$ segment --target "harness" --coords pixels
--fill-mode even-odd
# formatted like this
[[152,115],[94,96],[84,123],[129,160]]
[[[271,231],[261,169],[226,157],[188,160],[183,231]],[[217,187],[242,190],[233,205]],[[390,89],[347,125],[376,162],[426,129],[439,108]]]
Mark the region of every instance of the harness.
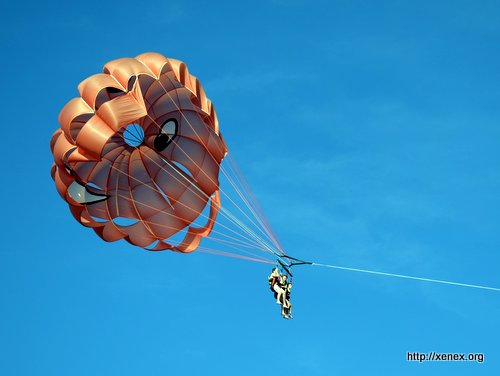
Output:
[[305,261],[293,257],[284,255],[277,258],[278,269],[282,275],[287,275],[287,280],[291,283],[292,283],[293,275],[291,271],[292,266],[299,265],[311,265],[314,263]]

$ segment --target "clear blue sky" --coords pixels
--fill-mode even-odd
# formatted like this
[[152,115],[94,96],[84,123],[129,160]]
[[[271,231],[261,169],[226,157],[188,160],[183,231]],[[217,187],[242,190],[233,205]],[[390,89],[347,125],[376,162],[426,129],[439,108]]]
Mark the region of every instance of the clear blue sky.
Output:
[[[1,45],[3,130],[1,245],[0,256],[0,373],[4,375],[298,375],[500,375],[500,293],[312,267],[296,269],[294,291],[295,319],[283,321],[266,285],[269,266],[205,254],[182,255],[141,251],[123,242],[108,244],[73,219],[50,179],[51,156],[48,144],[62,106],[76,94],[79,81],[99,71],[107,61],[153,50],[184,61],[201,82],[218,110],[223,135],[289,254],[319,262],[500,287],[500,196],[500,4],[496,1],[275,1],[253,3],[219,2],[10,2],[2,6]],[[485,363],[407,363],[407,352],[484,352]]]

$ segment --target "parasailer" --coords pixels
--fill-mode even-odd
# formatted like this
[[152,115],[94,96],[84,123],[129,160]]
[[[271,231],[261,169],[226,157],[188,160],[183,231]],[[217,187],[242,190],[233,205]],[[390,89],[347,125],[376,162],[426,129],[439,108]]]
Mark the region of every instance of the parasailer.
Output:
[[287,319],[291,319],[292,317],[291,293],[292,283],[287,281],[286,275],[285,274],[284,287],[285,293],[281,313],[283,317]]
[[[279,266],[272,269],[271,273],[268,277],[268,282],[276,300],[276,304],[281,305],[281,316],[287,319],[292,319],[292,306],[290,298],[291,290],[292,287],[291,274],[289,267],[280,260],[278,260],[278,264],[284,270],[281,272]],[[288,279],[287,274],[290,275],[290,279]]]
[[271,290],[274,294],[274,296],[276,300],[276,304],[282,304],[285,293],[282,282],[283,280],[283,276],[279,271],[278,267],[274,267],[270,275],[268,277],[268,282]]

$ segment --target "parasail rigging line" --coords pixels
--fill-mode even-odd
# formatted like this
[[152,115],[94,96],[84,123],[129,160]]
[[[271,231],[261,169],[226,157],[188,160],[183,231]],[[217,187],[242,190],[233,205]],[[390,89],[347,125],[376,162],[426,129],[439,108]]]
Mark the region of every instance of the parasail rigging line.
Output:
[[[161,192],[153,187],[149,186],[143,181],[131,175],[126,172],[119,169],[112,164],[110,164],[110,167],[115,170],[119,173],[143,185],[156,192],[161,194]],[[260,250],[262,247],[259,242],[245,236],[242,233],[234,231],[234,230],[224,225],[219,223],[220,226],[245,239],[259,247]],[[151,206],[141,202],[119,194],[117,194],[116,197],[120,197],[125,199],[131,202],[131,203],[136,202],[136,203],[147,207],[153,209],[158,209]],[[180,202],[178,203],[189,210],[193,210],[190,207]],[[162,211],[166,214],[178,219],[176,215]],[[200,212],[200,216],[208,219],[209,217]],[[220,233],[221,235],[231,237],[223,233]],[[105,157],[104,160],[109,161]],[[189,187],[186,188],[189,189]]]
[[325,264],[317,263],[313,263],[310,265],[316,266],[356,272],[385,276],[407,279],[443,284],[465,287],[479,289],[495,291],[499,291],[500,293],[500,288],[478,285],[442,280],[414,276],[375,271],[357,268],[347,267],[342,266]]
[[[259,215],[254,211],[251,205],[248,201],[245,196],[241,191],[236,184],[226,172],[224,169],[220,169],[226,177],[233,188],[240,198],[256,219],[263,228],[266,228],[266,226],[263,222]],[[275,237],[272,232],[268,231],[268,237],[279,250],[283,253],[283,252],[279,243]]]
[[[203,145],[203,141],[189,120],[184,113],[180,108],[177,103],[172,97],[170,93],[165,87],[161,81],[158,81],[160,85],[171,101],[176,108],[198,138],[198,140]],[[264,226],[262,226],[266,233],[266,235],[275,245],[281,252],[277,252],[272,251],[272,253],[278,254],[280,253],[284,254],[284,250],[280,249],[280,245],[274,241],[271,231]],[[244,211],[240,209],[226,193],[222,189],[221,191],[248,219],[248,217]],[[210,151],[211,150],[207,150],[208,153],[215,162],[217,160]],[[194,163],[196,163],[192,159],[187,153],[183,151],[186,156]],[[168,79],[174,88],[175,86],[170,77],[167,75]],[[153,122],[161,129],[158,123],[148,115]],[[198,112],[195,112],[196,115],[203,121],[203,120]],[[224,166],[220,165],[221,169],[224,174]],[[209,176],[205,174],[209,179],[213,182],[213,181]],[[261,231],[260,227],[255,226]],[[229,177],[228,180],[232,180]]]
[[[221,243],[225,243],[229,244],[238,245],[247,248],[249,248],[261,251],[262,249],[262,247],[257,247],[257,246],[242,242],[237,243],[224,239],[208,236],[211,240],[217,241]],[[216,233],[218,232],[213,232]]]
[[[229,219],[245,231],[249,235],[253,237],[259,236],[247,226],[243,224],[240,220],[224,207],[220,206],[221,211],[226,214],[226,217],[231,217]],[[248,216],[231,198],[224,190],[219,187],[219,189],[240,212],[242,212],[255,227],[259,231],[274,243],[272,237],[264,227],[265,232],[257,225]],[[200,171],[204,173],[210,181],[216,184],[210,176],[208,176],[183,148],[172,138],[171,142],[177,146],[192,163],[200,169]],[[268,243],[262,239],[263,245],[267,250],[276,255],[280,254],[280,252],[274,251]],[[151,159],[148,155],[141,153],[179,182],[179,180],[167,171],[155,161]],[[186,117],[182,110],[179,109],[179,111],[196,135],[199,136],[194,128]],[[193,185],[204,197],[209,198],[209,196],[198,187]],[[147,115],[152,122],[161,130],[161,126],[149,115]],[[176,170],[167,160],[163,159],[163,161]],[[184,179],[191,183],[184,175],[180,174]],[[215,157],[207,150],[210,156],[215,160]],[[187,189],[196,194],[191,188],[186,186]],[[168,92],[166,92],[171,100],[173,100]],[[223,165],[220,169],[224,172]],[[275,246],[279,247],[279,245],[275,243]],[[281,255],[285,252],[281,251]],[[230,180],[229,176],[227,180]],[[177,106],[175,102],[173,103]]]
[[[240,236],[256,245],[258,249],[263,250],[262,247],[266,245],[262,243],[262,239],[257,237],[252,239],[245,236],[242,233],[234,231],[234,230],[220,223],[218,225],[226,229],[239,236]],[[128,178],[140,183],[148,188],[161,194],[161,192],[150,186],[143,181],[125,172],[110,164],[111,168],[116,170],[119,173],[128,177]],[[137,200],[133,200],[125,196],[119,194],[116,195],[129,201],[134,205],[140,205],[145,206],[152,209],[156,209],[151,206]],[[194,210],[181,202],[178,203],[189,210]],[[179,218],[173,214],[163,211],[166,214],[175,218]],[[181,183],[177,178],[169,172],[165,170],[166,172],[179,182]],[[200,216],[208,219],[209,217],[200,212]],[[147,220],[143,220],[143,221],[149,230],[149,226],[146,225]],[[186,189],[191,189],[191,186],[186,186],[185,184]],[[224,236],[228,236],[223,233],[217,232]],[[276,254],[274,251],[270,253]],[[140,153],[144,156],[146,154]],[[179,175],[184,177],[181,173]],[[108,160],[105,157],[104,160]],[[155,161],[151,159],[155,164]],[[207,195],[203,191],[203,194]],[[160,169],[162,167],[159,165]],[[192,192],[196,194],[193,190]]]
[[[271,245],[248,227],[243,222],[224,206],[220,205],[221,214],[239,227],[250,236],[257,239],[262,246],[270,252],[276,255],[280,253],[274,250],[273,250]],[[261,227],[256,224],[252,220],[225,191],[225,190],[219,187],[219,189],[229,200],[255,227],[262,234],[270,238],[268,234],[262,231]],[[191,181],[181,174],[179,175],[188,182],[189,186],[183,185],[188,189],[199,197],[200,197],[192,188],[196,189],[200,194],[209,199],[209,196],[198,187],[194,185],[191,188]],[[167,171],[155,161],[151,159],[148,155],[144,155],[149,159],[181,184],[180,180]],[[171,141],[196,165],[196,163],[174,140]],[[175,167],[166,160],[163,161],[175,170]],[[231,180],[229,176],[227,180]]]
[[[224,208],[221,208],[222,214],[224,216],[231,222],[232,222],[241,228],[256,241],[255,245],[259,245],[261,250],[263,249],[276,255],[278,253],[272,249],[272,247],[253,231],[252,231],[230,212]],[[188,190],[192,192],[200,198],[202,197],[192,189],[196,188],[201,195],[210,200],[210,196],[208,195],[195,185],[192,185],[190,180],[180,173],[178,175],[187,181],[188,185],[182,183],[175,175],[164,169],[165,168],[146,154],[142,152],[140,148],[136,148],[139,152],[141,156],[144,156],[150,160],[173,178],[184,186]],[[162,193],[144,182],[115,167],[111,163],[111,167],[121,174],[125,175],[134,180],[149,188],[156,191],[161,194]],[[169,165],[173,170],[179,170],[165,159],[162,160]],[[219,223],[219,225],[228,229],[241,237],[242,233],[238,233]],[[132,205],[143,204],[136,200],[132,201]],[[178,203],[190,210],[193,209],[182,203]],[[189,157],[182,149],[180,146],[177,147],[181,150]],[[203,214],[199,214],[207,218],[209,218]],[[250,240],[247,236],[243,238]],[[197,164],[194,160],[193,163]],[[150,228],[145,224],[148,229]],[[234,206],[237,206],[236,202]],[[155,122],[158,127],[159,125]]]
[[[229,166],[228,167],[234,171],[234,175],[237,178],[249,197],[253,206],[264,223],[264,226],[268,229],[270,234],[275,241],[275,244],[277,244],[279,250],[284,254],[283,247],[279,240],[266,216],[254,194],[251,188],[244,177],[236,162],[233,158],[231,154],[228,154],[227,158]],[[252,206],[250,205],[246,207],[252,208]]]
[[[256,261],[257,259],[261,261],[270,261],[261,255],[258,255],[249,251],[230,245],[227,245],[227,243],[236,245],[237,246],[244,246],[240,244],[229,242],[225,240],[216,238],[209,236],[210,240],[217,242],[221,242],[226,243],[226,246],[239,252],[252,256],[251,258],[245,255],[246,259]],[[143,220],[149,225],[153,225],[165,228],[172,229],[175,227],[164,225],[164,224],[151,221],[147,220]],[[254,246],[252,248],[260,250],[262,249]],[[131,200],[124,196],[120,196],[127,200]],[[100,211],[104,211],[104,209],[97,209]],[[225,234],[221,233],[221,235],[226,236]],[[151,208],[151,206],[143,204]],[[229,251],[225,253],[230,253]],[[231,253],[235,255],[237,254]]]
[[[275,251],[264,239],[259,236],[228,210],[220,205],[221,214],[229,220],[238,226],[250,236],[256,240],[259,244],[270,252],[276,255],[279,255],[279,252]],[[185,188],[193,192],[196,196],[200,198],[200,193],[204,198],[210,199],[210,196],[208,195],[198,187],[196,185],[192,185],[190,180],[186,177],[182,173],[177,174],[190,184],[183,184]],[[178,177],[173,175],[149,156],[141,151],[139,147],[139,151],[141,155],[147,158],[178,182],[182,184]],[[177,168],[167,161],[168,160],[163,159],[164,162],[169,165],[172,169],[177,170]],[[145,182],[140,181],[137,179],[128,175],[133,179],[142,183],[148,186]],[[238,207],[240,211],[242,211],[237,205],[234,201],[230,200],[234,205]],[[182,149],[176,142],[179,149],[185,153],[189,157]],[[199,194],[194,191],[193,188],[197,190]],[[254,223],[254,224],[260,231],[260,228]],[[154,189],[153,187],[149,187],[150,189]],[[171,141],[175,143],[174,139]],[[192,162],[196,164],[195,160]]]
[[[222,171],[247,207],[258,221],[262,227],[266,229],[269,237],[280,251],[284,254],[284,250],[259,204],[243,175],[239,169],[231,154],[227,155],[229,173],[227,174],[223,165]],[[246,197],[237,186],[238,181],[245,192]],[[237,181],[232,180],[233,175]],[[251,202],[248,203],[247,196]]]
[[252,261],[262,263],[269,264],[273,264],[276,263],[270,260],[262,259],[258,259],[241,255],[236,254],[229,252],[207,248],[200,246],[197,248],[197,252],[200,252],[215,255],[240,259],[248,261]]
[[[217,242],[229,244],[261,251],[262,247],[258,246],[256,243],[252,244],[231,236],[225,233],[216,230],[212,230],[212,233],[231,239],[232,241],[215,237],[213,236],[209,236],[210,240],[216,241]],[[158,223],[148,220],[143,220],[151,225],[153,225],[169,229],[174,229],[174,227],[165,225],[160,223]],[[132,199],[122,195],[118,194],[117,196],[124,199],[124,200],[131,201]],[[96,211],[106,212],[105,210],[100,208],[95,208]],[[169,213],[164,213],[178,219],[179,217]],[[149,208],[153,209],[154,207],[144,204],[143,205]]]
[[[220,205],[221,214],[238,226],[261,245],[270,252],[276,254],[276,252],[272,248],[266,241],[253,231],[236,217],[228,210]],[[187,177],[182,174],[177,174],[182,178],[189,184],[183,184],[185,188],[192,192],[200,198],[200,194],[205,198],[210,199],[210,196],[208,195],[196,185],[191,184],[191,181]],[[143,153],[138,149],[142,156],[144,156],[152,162],[178,182],[182,184],[178,177],[172,174],[150,157],[146,154]],[[164,159],[162,160],[173,169],[177,169],[168,161]],[[198,194],[193,189],[193,188],[200,193]],[[181,147],[178,148],[182,150]]]
[[[255,238],[266,249],[270,252],[276,255],[283,254],[283,251],[279,252],[273,250],[271,246],[257,236],[254,231],[250,230],[250,228],[244,224],[236,217],[224,207],[219,206],[221,211],[233,222],[245,231],[249,235]],[[163,85],[160,80],[159,83],[173,104],[190,127],[202,145],[203,141],[192,125],[191,123],[184,113],[180,108],[172,97],[170,93]],[[253,223],[256,228],[266,236],[271,238],[270,240],[274,242],[265,227],[261,225],[266,231],[266,233],[263,232],[260,227],[256,225],[236,203],[221,189],[220,190],[223,194],[227,196],[230,201]],[[175,141],[172,137],[172,142],[178,146],[178,147],[196,166],[200,168],[200,172],[204,173],[210,181],[216,184],[211,177],[206,174],[196,163],[189,154],[184,151]],[[147,115],[154,124],[161,130],[161,126],[149,115]],[[204,122],[199,112],[195,111],[193,113],[197,115],[202,122]],[[193,187],[196,188],[204,195],[209,199],[208,195],[196,186]],[[217,162],[217,160],[209,150],[207,150],[208,154],[212,157],[213,160]],[[175,86],[168,76],[168,78],[174,88]],[[188,189],[195,193],[191,188],[183,185]],[[187,179],[191,186],[192,182]],[[163,165],[158,167],[163,169]],[[148,105],[152,105],[149,101]],[[224,169],[222,165],[220,169]],[[185,177],[181,173],[181,177]],[[152,162],[158,165],[155,161]],[[169,162],[164,160],[167,164]],[[280,245],[274,244],[278,247]],[[150,159],[149,156],[145,155]],[[169,173],[169,175],[173,175]]]
[[[243,178],[242,174],[233,173],[231,176],[231,167],[230,165],[227,172],[223,165],[219,165],[221,170],[235,191],[237,193],[258,223],[257,225],[238,204],[233,201],[231,197],[206,173],[180,145],[176,141],[174,136],[171,140],[179,150],[185,154],[188,159],[211,181],[218,186],[221,193],[225,195],[232,204],[247,218],[257,231],[264,235],[267,239],[262,238],[255,230],[247,225],[225,207],[218,205],[221,215],[238,228],[245,233],[236,232],[219,222],[216,223],[250,242],[246,244],[252,248],[256,248],[262,251],[266,251],[278,257],[286,256],[283,249],[263,213],[258,213],[259,206],[256,205],[256,201]],[[145,157],[149,159],[161,169],[195,195],[201,198],[195,189],[209,201],[212,197],[207,194],[184,175],[180,169],[172,163],[162,158],[165,163],[179,174],[173,174],[163,166],[141,150],[140,145],[144,136],[138,128],[140,125],[137,126],[128,127],[122,134],[123,138],[127,138],[133,140],[138,146],[129,145],[135,147],[142,159]],[[189,126],[199,140],[201,145],[205,144],[195,128],[191,123],[189,119],[160,80],[158,81],[170,100],[177,109],[182,117]],[[113,166],[113,161],[109,161],[111,164],[111,168],[133,180],[165,196],[161,188],[157,186],[153,180],[151,182],[157,189],[146,181],[142,181],[124,171]],[[137,206],[146,205],[137,200],[124,196],[118,194],[118,176],[117,174],[116,187],[116,200],[119,196],[130,201],[132,206],[137,210]],[[139,218],[149,232],[154,236],[154,232],[148,224],[148,221],[143,218]],[[161,131],[162,127],[148,113],[147,116]],[[198,111],[192,111],[203,123],[204,120]],[[106,205],[106,210],[94,208],[106,212],[108,218],[112,217],[108,208]],[[163,211],[167,215],[180,219],[175,214]],[[217,162],[211,151],[207,149],[208,155]],[[178,203],[190,210],[194,210],[182,202]],[[187,185],[180,181],[179,177],[186,180]],[[201,216],[208,218],[204,213],[197,213]],[[171,78],[166,76],[174,88]],[[179,95],[174,89],[173,95]],[[172,207],[168,199],[165,201]],[[236,182],[234,177],[240,178]],[[144,169],[148,167],[144,163]],[[221,233],[222,236],[228,236],[225,234]],[[231,242],[226,241],[228,246]],[[120,209],[118,203],[116,208]],[[148,105],[153,105],[148,101]],[[108,160],[104,156],[103,160]],[[233,162],[232,158],[228,162]],[[242,190],[238,186],[238,181]],[[253,205],[249,203],[253,200]],[[132,192],[129,192],[132,198]],[[246,195],[241,192],[245,191]]]

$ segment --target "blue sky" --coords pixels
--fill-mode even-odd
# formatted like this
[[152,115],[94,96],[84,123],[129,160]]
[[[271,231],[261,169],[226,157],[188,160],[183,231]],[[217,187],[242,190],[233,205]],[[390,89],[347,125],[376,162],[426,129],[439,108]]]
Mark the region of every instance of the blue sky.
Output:
[[[494,1],[274,1],[252,4],[221,2],[163,2],[5,3],[1,28],[3,128],[2,235],[4,243],[0,251],[0,373],[8,375],[234,375],[355,375],[362,374],[490,375],[500,373],[499,342],[500,293],[312,267],[296,268],[293,296],[295,319],[283,321],[267,287],[268,265],[203,254],[148,253],[122,242],[108,244],[74,221],[50,179],[51,156],[48,144],[62,106],[77,94],[76,85],[111,60],[153,50],[186,62],[191,72],[198,76],[216,107],[225,139],[289,254],[318,262],[499,287],[500,159],[500,5]],[[484,352],[485,363],[407,363],[406,352]]]

